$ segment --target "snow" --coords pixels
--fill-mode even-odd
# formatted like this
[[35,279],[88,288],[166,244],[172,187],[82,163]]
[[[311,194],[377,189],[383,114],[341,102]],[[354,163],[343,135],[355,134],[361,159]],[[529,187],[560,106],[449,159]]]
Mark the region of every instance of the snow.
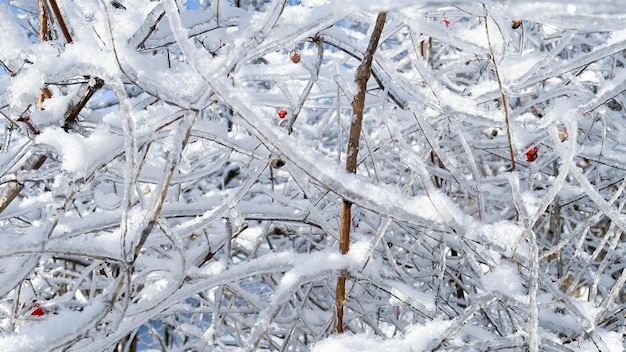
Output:
[[62,169],[76,174],[80,177],[83,177],[94,168],[98,166],[112,151],[118,149],[122,144],[122,138],[119,136],[101,129],[96,130],[90,135],[86,137],[79,134],[65,133],[58,127],[50,127],[42,131],[36,138],[36,142],[51,146],[59,156],[62,162]]
[[450,326],[450,321],[439,321],[435,320],[423,325],[415,324],[410,326],[407,334],[405,338],[384,340],[376,336],[365,334],[352,335],[348,334],[340,336],[336,336],[328,338],[321,342],[315,344],[311,350],[312,352],[335,351],[358,352],[393,351],[404,352],[402,351],[411,352],[428,351],[427,347],[431,341],[442,337],[442,333]]
[[522,290],[522,282],[516,268],[508,266],[503,265],[486,274],[481,279],[485,289],[502,293],[506,296],[523,301],[527,301],[525,294]]
[[[624,344],[624,340],[623,335],[617,332],[609,331],[604,330],[606,329],[598,329],[595,333],[601,338],[607,348],[607,352],[623,352],[625,349]],[[591,341],[585,341],[580,347],[581,350],[594,349],[595,347]]]
[[[470,238],[475,239],[483,243],[488,243],[498,249],[505,255],[511,255],[518,245],[520,245],[524,248],[525,244],[519,242],[524,230],[520,225],[510,221],[500,221],[493,224],[484,224],[477,226],[475,232],[473,232]],[[527,251],[520,251],[523,253]]]
[[98,300],[94,300],[82,311],[71,311],[67,310],[61,311],[56,314],[47,314],[41,319],[28,319],[24,317],[15,333],[0,336],[0,343],[6,348],[16,351],[37,351],[48,350],[67,341],[76,334],[92,326],[108,304]]
[[[626,230],[622,191],[626,187],[623,164],[626,15],[618,2],[562,1],[503,3],[444,2],[328,0],[250,2],[238,9],[229,1],[163,2],[122,1],[123,9],[110,2],[64,2],[61,10],[74,40],[69,45],[55,32],[49,41],[37,42],[38,10],[34,1],[12,0],[0,5],[0,120],[16,129],[5,131],[0,158],[0,282],[0,345],[7,350],[109,350],[135,335],[141,351],[159,350],[167,334],[171,349],[192,350],[267,349],[329,351],[517,350],[550,347],[557,349],[623,351],[621,303],[623,249],[617,234]],[[359,143],[357,173],[346,172],[345,153],[354,120],[351,104],[358,88],[353,78],[366,50],[378,10],[390,12],[374,55]],[[344,334],[336,334],[337,276],[347,273]],[[64,128],[68,107],[76,105],[98,78],[106,82],[88,100],[71,128]],[[350,252],[338,251],[341,211],[350,206]],[[34,300],[50,310],[46,315],[31,317],[26,308]],[[286,127],[276,115],[279,108],[300,116]],[[523,157],[532,146],[540,148],[537,161]],[[288,59],[293,47],[303,54],[299,64]],[[44,85],[53,95],[38,104]]]
[[401,306],[408,304],[413,307],[418,307],[423,309],[428,314],[434,314],[436,307],[433,296],[428,292],[423,292],[415,288],[400,282],[391,283],[392,289],[391,291],[392,295],[389,300],[389,304],[393,306]]

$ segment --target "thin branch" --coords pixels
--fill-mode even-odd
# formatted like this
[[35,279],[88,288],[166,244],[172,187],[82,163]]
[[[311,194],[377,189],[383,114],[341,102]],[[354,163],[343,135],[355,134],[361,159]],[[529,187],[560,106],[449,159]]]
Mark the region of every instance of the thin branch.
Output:
[[499,299],[496,295],[487,295],[480,298],[476,299],[474,303],[461,315],[452,321],[448,327],[437,339],[433,339],[425,350],[431,351],[435,351],[439,349],[463,327],[475,314],[484,309]]
[[146,17],[143,23],[139,29],[129,40],[129,46],[136,48],[141,48],[145,43],[150,36],[156,29],[159,22],[161,21],[165,14],[165,10],[163,8],[163,4],[159,3],[158,5],[154,7],[151,11]]
[[[0,194],[0,213],[2,213],[17,196],[25,186],[21,183],[16,181],[8,181],[8,187],[5,191]],[[48,157],[41,155],[35,155],[30,157],[26,163],[22,166],[22,170],[38,170]]]
[[315,62],[313,68],[309,71],[311,72],[311,76],[304,89],[296,106],[294,106],[292,111],[292,115],[286,123],[286,127],[288,131],[288,134],[291,134],[293,129],[293,125],[295,122],[314,84],[318,79],[320,68],[322,64],[323,55],[324,49],[323,47],[324,45],[321,38],[317,37],[316,45],[318,50]]
[[57,4],[56,0],[49,0],[50,6],[59,24],[61,30],[64,36],[67,43],[72,43],[72,39],[68,29],[65,22],[63,18],[60,10]]
[[78,103],[68,108],[68,109],[65,115],[65,121],[63,127],[66,131],[75,123],[80,112],[85,106],[89,100],[93,95],[96,91],[103,87],[104,82],[101,78],[95,77],[95,83],[89,86],[82,97],[80,99]]
[[47,15],[45,9],[44,0],[39,0],[40,22],[39,40],[40,42],[47,41],[48,39],[48,20]]
[[514,171],[516,167],[515,158],[512,144],[511,127],[509,120],[509,116],[507,102],[497,64],[495,58],[495,53],[491,42],[488,25],[488,12],[484,3],[485,13],[484,19],[485,23],[485,27],[490,55],[491,60],[493,65],[497,80],[504,111],[505,121],[507,132],[508,143],[510,156],[512,163],[511,171]]
[[[355,81],[358,87],[358,91],[352,102],[353,114],[352,122],[349,134],[349,138],[347,150],[346,169],[349,173],[356,173],[360,136],[362,129],[362,124],[366,90],[368,81],[371,75],[371,67],[374,53],[378,45],[385,22],[386,18],[386,12],[382,12],[378,14],[375,26],[363,59],[357,70]],[[348,200],[344,199],[342,209],[340,223],[340,236],[339,245],[341,253],[346,255],[349,251],[351,220],[351,207],[352,203]],[[348,274],[347,270],[343,270],[341,274],[337,279],[336,294],[336,299],[335,303],[337,311],[337,332],[341,334],[344,330],[343,315],[343,309],[345,301],[345,285]]]
[[162,177],[155,190],[150,209],[146,215],[142,224],[143,226],[140,239],[134,250],[134,260],[138,257],[147,238],[157,221],[170,184],[171,179],[189,140],[191,133],[191,129],[197,120],[198,116],[198,111],[193,111],[193,117],[182,121],[180,126],[183,130],[182,139],[176,150],[167,156],[166,168]]
[[[40,20],[40,25],[39,38],[40,42],[48,41],[48,18],[45,7],[44,0],[39,0]],[[50,90],[45,86],[41,91],[39,96],[37,105],[39,110],[43,110],[43,102],[47,99],[52,97]]]

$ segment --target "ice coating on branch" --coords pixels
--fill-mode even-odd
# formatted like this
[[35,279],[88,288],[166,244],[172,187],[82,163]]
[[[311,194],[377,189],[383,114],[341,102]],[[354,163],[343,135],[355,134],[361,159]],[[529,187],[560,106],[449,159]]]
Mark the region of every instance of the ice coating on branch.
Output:
[[[554,1],[509,3],[382,1],[132,1],[58,2],[74,43],[66,45],[54,14],[49,14],[50,40],[39,43],[39,10],[36,1],[13,0],[0,4],[0,120],[6,126],[0,151],[0,312],[2,348],[15,350],[74,349],[109,350],[113,348],[204,350],[238,349],[398,351],[556,349],[621,350],[622,315],[617,314],[624,285],[623,248],[619,235],[626,225],[622,212],[624,184],[624,60],[626,18],[620,4]],[[389,11],[380,42],[373,55],[372,76],[368,83],[356,175],[345,172],[348,133],[354,121],[351,104],[357,91],[354,76],[366,50],[378,10]],[[336,336],[337,276],[345,270],[347,277],[344,326],[350,333]],[[342,256],[337,247],[343,205],[350,204],[350,251]],[[87,99],[71,126],[64,126],[68,113],[100,79],[105,83]],[[23,316],[33,301],[50,310],[45,315]],[[277,113],[284,109],[286,119],[298,114],[287,132]],[[294,64],[289,54],[297,48],[301,60]]]

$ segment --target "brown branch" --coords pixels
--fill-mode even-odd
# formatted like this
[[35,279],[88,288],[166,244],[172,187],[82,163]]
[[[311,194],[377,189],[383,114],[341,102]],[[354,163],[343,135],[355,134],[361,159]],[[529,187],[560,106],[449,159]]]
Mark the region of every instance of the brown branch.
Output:
[[[0,213],[2,213],[19,194],[24,187],[22,183],[15,181],[10,181],[7,183],[7,187],[0,195]],[[48,20],[43,0],[39,0],[40,18],[40,26],[39,37],[40,41],[44,41],[48,40]],[[32,155],[25,163],[22,167],[22,169],[33,170],[39,169],[48,157],[41,155]],[[38,106],[39,110],[43,110],[42,105],[45,99],[49,99],[52,95],[48,88],[44,87],[41,92],[38,99]],[[21,121],[27,124],[28,128],[35,134],[38,134],[38,130],[30,123],[30,119],[22,116],[16,121]]]
[[56,1],[57,0],[49,0],[50,6],[59,24],[61,30],[64,36],[67,43],[72,43],[72,39],[69,32]]
[[[49,31],[48,24],[48,17],[45,6],[44,0],[39,0],[40,19],[40,23],[39,40],[43,42],[49,40],[48,31]],[[59,26],[67,42],[71,44],[72,40],[66,25],[59,8],[55,0],[49,0],[50,7],[52,10],[59,24]],[[50,99],[52,96],[52,94],[48,88],[44,87],[41,92],[39,96],[38,103],[38,109],[43,111],[43,103],[46,99]]]
[[47,41],[48,39],[47,32],[48,34],[48,22],[47,15],[45,9],[44,0],[39,0],[40,20],[40,25],[39,38],[40,42]]
[[[0,214],[4,211],[19,194],[25,185],[16,181],[9,181],[6,188],[0,194]],[[46,41],[49,39],[48,34],[48,18],[43,0],[39,0],[40,20],[40,26],[39,37],[40,41]],[[72,43],[72,40],[59,8],[55,0],[49,0],[50,6],[68,43]],[[32,155],[21,168],[23,170],[36,170],[40,168],[47,159],[46,155]],[[65,126],[68,122],[68,117],[75,119],[81,109],[94,92],[82,97],[77,105],[66,114],[66,119]],[[44,87],[41,91],[38,100],[38,109],[43,110],[43,102],[47,99],[51,98],[52,94],[48,88]],[[22,119],[33,133],[37,134],[38,130],[26,119]],[[99,88],[102,86],[100,82],[104,82],[98,78],[94,87],[100,84]]]
[[[353,114],[352,124],[350,128],[346,164],[346,170],[350,173],[356,173],[360,136],[362,129],[362,124],[367,83],[371,75],[371,67],[374,53],[378,45],[386,18],[386,12],[382,12],[378,14],[375,26],[366,51],[362,61],[357,70],[355,80],[359,89],[352,102]],[[349,252],[351,220],[351,202],[344,199],[342,208],[340,224],[340,234],[339,245],[341,253],[345,254]],[[337,332],[341,334],[344,330],[343,316],[344,310],[343,309],[346,297],[345,292],[345,286],[348,275],[347,270],[343,270],[337,279],[336,296],[335,304],[337,311]]]
[[[43,42],[48,40],[48,18],[45,7],[44,0],[39,0],[40,19],[40,23],[39,40]],[[43,102],[47,99],[51,98],[52,95],[50,91],[47,87],[44,87],[40,93],[37,105],[39,110],[43,110]]]
[[88,86],[88,87],[84,94],[80,99],[77,104],[69,107],[65,115],[65,121],[63,127],[66,131],[76,122],[79,112],[84,108],[86,104],[96,91],[103,87],[104,81],[98,77],[94,77],[95,83],[96,84]]
[[[7,187],[0,195],[0,213],[2,213],[18,195],[24,187],[22,183],[15,181],[7,181]],[[45,155],[34,155],[30,157],[22,168],[24,170],[36,170],[40,168],[47,158]]]

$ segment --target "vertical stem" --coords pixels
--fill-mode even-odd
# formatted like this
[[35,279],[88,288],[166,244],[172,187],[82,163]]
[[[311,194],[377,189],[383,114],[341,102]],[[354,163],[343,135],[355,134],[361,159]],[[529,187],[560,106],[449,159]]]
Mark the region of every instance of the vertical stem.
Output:
[[[340,226],[340,234],[339,247],[342,254],[347,254],[349,251],[351,222],[351,207],[352,203],[344,199],[341,215]],[[336,299],[335,303],[337,311],[337,333],[344,333],[343,318],[344,312],[343,308],[345,301],[345,287],[348,274],[347,270],[343,270],[337,279],[336,294]]]
[[61,30],[65,38],[67,43],[72,43],[72,39],[69,32],[56,1],[57,0],[49,0],[50,6],[59,24]]
[[40,42],[47,41],[48,26],[48,21],[45,9],[44,0],[39,0],[40,20],[40,25],[39,38]]
[[349,251],[350,242],[349,240],[351,224],[351,207],[352,203],[350,201],[344,200],[341,215],[340,232],[340,236],[339,247],[342,254],[347,254]]
[[507,136],[508,140],[510,157],[512,162],[512,166],[511,171],[514,171],[516,167],[515,158],[512,143],[511,127],[509,119],[508,107],[507,102],[499,72],[498,66],[496,62],[495,55],[491,41],[489,32],[488,23],[488,13],[486,9],[486,5],[483,4],[485,11],[485,27],[490,54],[497,80],[500,92],[504,113],[505,118],[505,122],[507,129]]
[[[40,20],[40,28],[39,37],[40,41],[48,41],[48,18],[44,4],[44,0],[39,0]],[[72,40],[66,25],[59,8],[55,0],[48,0],[51,8],[59,24],[61,30],[67,42],[71,44]],[[50,99],[52,96],[52,94],[48,88],[44,87],[41,92],[39,96],[38,103],[38,109],[43,111],[43,103],[46,99]]]
[[[7,186],[0,195],[0,213],[2,213],[18,195],[24,187],[24,185],[15,181],[8,181]],[[41,11],[40,16],[41,26],[39,35],[40,39],[47,40],[47,17],[45,11],[45,7],[42,0],[39,0],[39,6]],[[23,169],[29,169],[34,170],[39,169],[47,157],[44,155],[40,156],[32,155],[27,161],[23,167]],[[42,109],[41,105],[44,100],[51,97],[50,91],[44,87],[41,92],[39,97],[38,108]]]
[[[357,70],[355,81],[358,87],[358,91],[352,102],[353,114],[352,122],[349,133],[349,137],[347,149],[346,170],[350,173],[356,173],[359,147],[359,143],[362,125],[364,106],[367,82],[371,74],[371,65],[373,60],[373,56],[378,44],[386,18],[386,12],[381,12],[378,15],[374,29],[362,61]],[[340,223],[340,234],[339,246],[342,254],[346,254],[349,252],[351,219],[351,207],[352,203],[344,198],[342,209]],[[335,303],[337,311],[337,332],[341,334],[344,330],[343,318],[344,314],[344,305],[346,297],[345,292],[345,286],[348,275],[347,270],[343,270],[337,280],[336,295],[336,299]]]
[[529,288],[529,311],[528,334],[529,334],[528,349],[531,352],[538,352],[539,350],[538,326],[539,324],[537,296],[538,290],[538,273],[539,269],[538,246],[536,240],[536,235],[532,229],[528,229],[528,234],[529,245],[530,263]]
[[[40,42],[48,41],[48,19],[45,7],[44,0],[39,0],[40,20],[40,25],[39,38]],[[47,99],[51,98],[51,93],[47,87],[44,87],[40,93],[37,105],[39,110],[43,110],[43,102]]]

